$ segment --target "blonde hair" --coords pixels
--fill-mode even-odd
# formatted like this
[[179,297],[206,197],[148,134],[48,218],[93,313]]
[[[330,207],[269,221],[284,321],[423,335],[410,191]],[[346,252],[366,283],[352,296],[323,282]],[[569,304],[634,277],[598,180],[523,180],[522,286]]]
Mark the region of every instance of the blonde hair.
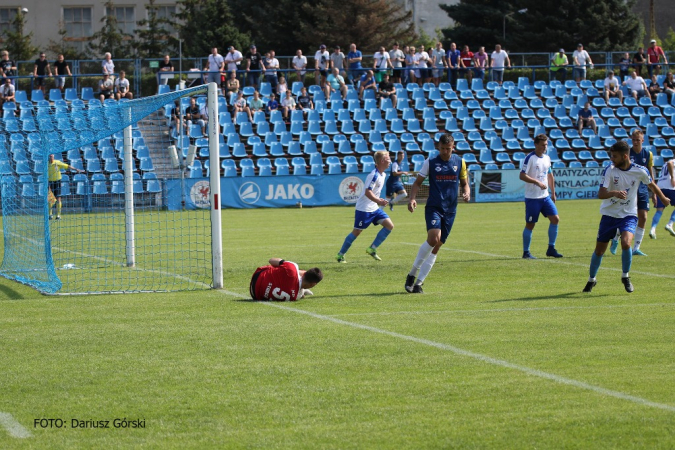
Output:
[[375,152],[374,157],[375,162],[378,164],[384,159],[385,155],[388,155],[388,152],[383,150],[382,150]]
[[644,137],[644,133],[640,129],[636,129],[631,133],[631,137],[638,137],[642,138]]

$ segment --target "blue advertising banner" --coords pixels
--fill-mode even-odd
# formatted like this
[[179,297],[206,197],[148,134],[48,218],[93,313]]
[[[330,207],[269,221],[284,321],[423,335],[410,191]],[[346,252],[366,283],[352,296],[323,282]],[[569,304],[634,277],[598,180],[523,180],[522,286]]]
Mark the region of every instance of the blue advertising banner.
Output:
[[[520,180],[520,170],[495,170],[491,171],[474,171],[474,193],[476,202],[508,202],[524,200],[524,182]],[[597,198],[601,174],[604,168],[565,168],[552,170],[555,180],[555,192],[558,200],[579,199],[588,199]]]
[[[355,204],[362,191],[367,174],[356,173],[349,174],[314,176],[233,177],[221,178],[221,206],[231,208],[285,207],[298,205],[299,202],[304,206],[319,206]],[[205,178],[184,180],[185,209],[209,208],[209,180]],[[166,184],[167,192],[167,207],[172,210],[181,209],[181,180],[168,180]]]

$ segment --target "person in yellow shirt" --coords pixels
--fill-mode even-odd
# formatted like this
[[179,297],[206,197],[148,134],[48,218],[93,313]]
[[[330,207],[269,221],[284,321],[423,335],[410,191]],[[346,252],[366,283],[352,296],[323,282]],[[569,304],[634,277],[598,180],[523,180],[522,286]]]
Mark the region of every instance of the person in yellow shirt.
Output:
[[65,163],[54,158],[54,154],[49,154],[48,175],[48,183],[50,195],[49,198],[49,212],[50,210],[49,220],[53,219],[52,210],[55,203],[56,205],[56,220],[60,220],[61,210],[62,206],[61,199],[61,177],[62,179],[61,169],[67,170],[69,169],[77,171],[79,173],[85,172],[81,169],[77,169]]
[[551,59],[550,72],[550,79],[556,79],[563,78],[560,80],[564,83],[566,81],[567,73],[568,60],[566,55],[564,49],[561,48]]

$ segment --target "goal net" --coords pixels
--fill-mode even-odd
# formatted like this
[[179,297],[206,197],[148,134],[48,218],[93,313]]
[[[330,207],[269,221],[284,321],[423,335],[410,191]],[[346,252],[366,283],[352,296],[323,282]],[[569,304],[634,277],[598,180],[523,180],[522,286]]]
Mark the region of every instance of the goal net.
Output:
[[[187,201],[183,181],[187,171],[183,149],[190,140],[182,126],[171,127],[166,112],[184,97],[198,96],[204,104],[207,85],[130,101],[66,101],[5,104],[0,122],[0,187],[4,249],[0,275],[23,283],[49,294],[169,291],[222,287],[222,268],[219,282],[214,266],[213,242],[220,240],[220,229],[212,229],[213,209],[219,214],[219,205],[209,199],[208,181],[202,202]],[[201,139],[218,146],[215,122]],[[217,101],[209,101],[209,110],[217,118]],[[50,154],[64,165],[59,168],[50,163]],[[217,99],[211,86],[208,98]]]

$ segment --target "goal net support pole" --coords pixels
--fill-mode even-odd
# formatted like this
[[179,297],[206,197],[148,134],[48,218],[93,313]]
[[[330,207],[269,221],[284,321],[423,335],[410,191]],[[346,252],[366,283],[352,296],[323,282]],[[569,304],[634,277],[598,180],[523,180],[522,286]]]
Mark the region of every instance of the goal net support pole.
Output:
[[133,177],[132,134],[132,126],[130,125],[124,129],[123,140],[123,149],[124,159],[123,164],[124,168],[125,200],[125,230],[126,252],[126,263],[127,267],[135,267],[135,240],[134,235],[135,231],[134,210]]
[[207,94],[209,150],[210,166],[210,189],[211,225],[212,264],[213,278],[212,284],[214,289],[223,289],[222,247],[222,220],[220,202],[220,163],[219,159],[220,151],[219,139],[218,92],[218,87],[216,83],[209,83]]

